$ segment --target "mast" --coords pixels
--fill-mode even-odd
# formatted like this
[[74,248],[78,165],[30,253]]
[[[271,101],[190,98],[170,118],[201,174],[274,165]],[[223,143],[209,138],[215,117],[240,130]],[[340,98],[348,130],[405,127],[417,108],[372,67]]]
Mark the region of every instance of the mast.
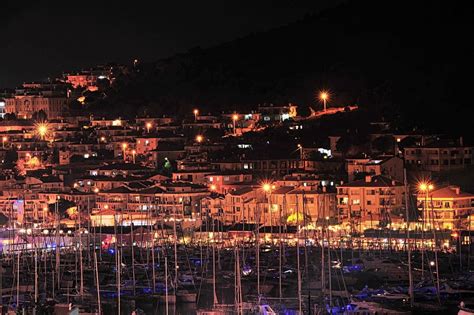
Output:
[[18,248],[17,261],[17,273],[16,278],[17,276],[16,287],[16,297],[17,311],[19,308],[20,303],[19,299],[19,295],[20,279],[20,256],[21,252]]
[[[38,254],[36,242],[35,242],[34,261],[34,267],[35,271],[34,278],[34,295],[35,309],[38,301]],[[1,269],[0,271],[1,273]],[[0,289],[1,291],[1,287]]]
[[[59,227],[59,222],[60,224],[59,215],[59,195],[56,200],[55,207],[56,226],[55,237],[56,246],[55,247],[55,268],[57,283],[57,287],[59,291],[60,285],[60,248]],[[54,287],[54,282],[53,285]]]
[[[215,240],[213,240],[212,245],[212,263],[213,281],[213,301],[214,307],[218,304],[218,300],[216,290],[216,276],[215,257]],[[214,227],[214,220],[212,223],[213,233],[213,237],[215,236]]]
[[153,293],[156,293],[156,282],[155,265],[155,261],[154,242],[155,236],[154,225],[152,221],[151,210],[150,208],[149,212],[149,216],[150,220],[149,224],[151,224],[151,240],[152,268],[152,277]]
[[[324,245],[324,217],[321,217],[322,226],[321,227],[321,286],[323,294],[324,294],[325,290],[325,264]],[[324,198],[322,201],[324,208]]]
[[328,270],[329,298],[329,302],[331,309],[332,307],[332,292],[331,265],[331,254],[330,250],[331,246],[330,241],[329,219],[329,217],[327,217],[327,226],[328,246],[328,255],[327,260],[328,267],[327,265]]
[[177,290],[178,280],[178,275],[177,248],[177,238],[176,219],[176,208],[177,207],[173,206],[174,212],[173,224],[174,242],[174,263],[175,275],[174,284],[175,290]]
[[260,215],[260,208],[257,202],[257,215],[256,234],[256,258],[257,278],[257,291],[258,301],[260,301],[260,239],[259,235]]
[[441,305],[440,294],[440,286],[439,273],[438,252],[436,246],[437,248],[437,241],[436,232],[434,224],[435,224],[434,211],[432,195],[430,197],[431,208],[432,226],[432,230],[434,242],[434,249],[433,247],[435,258],[436,279],[437,297],[439,305],[440,303]]
[[[83,255],[82,240],[81,221],[81,212],[78,206],[79,226],[79,251],[80,271],[80,295],[82,299],[84,291],[84,284],[83,265]],[[88,244],[90,244],[89,241]]]
[[[295,208],[296,208],[296,227],[297,225],[296,233],[297,247],[296,251],[297,259],[297,286],[298,302],[298,306],[299,314],[302,314],[302,310],[301,289],[301,280],[300,259],[300,247],[299,243],[300,239],[299,234],[300,230],[299,215],[299,205],[297,204]],[[296,202],[298,203],[298,198],[296,198]]]
[[99,315],[101,315],[101,306],[100,291],[100,287],[98,270],[97,255],[97,254],[94,248],[94,256],[95,272],[95,276],[97,292],[98,311]]
[[409,198],[408,194],[409,194],[408,188],[407,179],[406,169],[404,169],[404,173],[405,203],[406,227],[406,238],[407,246],[408,262],[409,284],[410,307],[413,308],[414,304],[414,300],[413,283],[411,255],[410,239],[409,216]]
[[168,315],[169,311],[168,293],[168,266],[167,255],[165,252],[164,256],[165,264],[165,310],[166,315]]
[[134,242],[134,226],[133,221],[130,226],[131,226],[131,255],[132,273],[133,291],[133,296],[137,295],[136,294],[135,273],[135,261]]
[[[282,210],[280,206],[279,209],[279,298],[282,299]],[[285,199],[286,193],[285,193],[283,198]]]

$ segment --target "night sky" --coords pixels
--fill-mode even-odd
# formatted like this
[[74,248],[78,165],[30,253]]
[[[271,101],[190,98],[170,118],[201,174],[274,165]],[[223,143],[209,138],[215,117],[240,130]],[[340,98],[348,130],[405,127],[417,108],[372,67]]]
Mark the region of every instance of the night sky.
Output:
[[13,87],[26,81],[43,80],[62,72],[109,62],[130,63],[135,57],[143,61],[153,61],[198,46],[207,47],[235,39],[253,32],[263,31],[301,19],[304,15],[341,2],[332,0],[316,1],[216,1],[132,1],[127,4],[120,4],[116,1],[3,1],[0,5],[0,87]]

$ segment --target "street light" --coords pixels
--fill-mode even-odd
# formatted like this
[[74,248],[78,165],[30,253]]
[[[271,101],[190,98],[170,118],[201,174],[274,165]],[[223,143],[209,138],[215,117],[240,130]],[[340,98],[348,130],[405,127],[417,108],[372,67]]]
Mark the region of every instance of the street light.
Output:
[[239,118],[238,114],[234,114],[232,115],[233,127],[233,133],[235,137],[236,134],[236,122]]
[[136,150],[134,150],[136,149],[132,150],[132,159],[134,165],[135,163]]
[[269,192],[271,189],[271,185],[269,183],[265,183],[262,185],[262,189],[266,192]]
[[5,136],[3,136],[2,139],[2,148],[4,149],[5,148],[5,144],[8,140],[9,139]]
[[327,101],[329,98],[329,93],[326,91],[321,91],[319,95],[319,99],[323,102],[324,106],[324,111],[326,111],[326,105]]
[[210,190],[212,191],[216,191],[217,188],[215,184],[211,184],[213,185],[210,185]]
[[199,110],[198,109],[194,109],[193,111],[195,123],[197,120],[197,116],[199,112]]
[[205,138],[201,135],[197,135],[196,138],[196,142],[201,143],[204,139]]
[[150,133],[150,130],[152,126],[152,123],[151,122],[147,122],[146,125],[147,133]]
[[41,140],[44,140],[45,136],[49,133],[49,128],[47,124],[48,123],[39,123],[37,124],[36,125],[36,132],[40,137]]
[[297,147],[300,153],[300,160],[303,160],[303,148],[301,144],[298,144]]

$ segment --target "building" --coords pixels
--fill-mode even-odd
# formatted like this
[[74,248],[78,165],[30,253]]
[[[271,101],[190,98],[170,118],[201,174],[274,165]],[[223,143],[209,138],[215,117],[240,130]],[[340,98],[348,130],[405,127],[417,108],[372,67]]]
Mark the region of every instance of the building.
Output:
[[434,223],[435,228],[452,230],[467,229],[472,224],[470,221],[474,208],[474,195],[466,192],[462,192],[459,186],[448,186],[430,191],[420,191],[417,196],[417,201],[418,208],[422,213],[422,217],[426,228],[431,228]]
[[34,95],[16,95],[12,97],[5,98],[5,113],[14,113],[18,118],[28,119],[32,118],[33,114],[42,111],[45,113],[48,119],[54,119],[63,115],[67,108],[67,98],[62,96],[50,96],[39,94]]
[[364,179],[341,185],[337,189],[337,204],[339,220],[344,225],[349,227],[353,231],[363,232],[365,229],[383,227],[402,225],[404,221],[402,216],[405,212],[405,204],[404,200],[405,192],[405,188],[402,183],[384,176],[379,175],[377,176],[366,176]]
[[297,188],[290,186],[284,186],[277,188],[268,195],[270,202],[270,214],[266,221],[270,221],[274,225],[284,224],[291,225],[297,225],[298,222],[301,226],[312,226],[313,228],[317,225],[322,223],[327,218],[332,220],[332,222],[337,222],[336,194],[335,191],[328,191],[326,187],[316,187],[302,186]]
[[382,157],[371,159],[367,158],[355,159],[346,159],[346,168],[348,176],[348,181],[351,182],[358,178],[364,177],[367,175],[373,176],[376,175],[383,175],[399,181],[403,183],[404,177],[404,169],[403,160],[396,156],[380,156]]
[[272,104],[268,105],[258,106],[258,112],[260,113],[259,118],[265,123],[282,122],[288,120],[297,116],[297,106],[292,104],[285,105],[281,106],[275,106]]
[[6,112],[5,108],[6,104],[4,100],[0,98],[0,118],[2,118],[3,119]]
[[407,167],[411,169],[425,171],[438,172],[463,169],[472,165],[473,150],[473,146],[465,146],[461,138],[458,142],[448,141],[438,141],[422,146],[406,147],[404,150],[404,157]]

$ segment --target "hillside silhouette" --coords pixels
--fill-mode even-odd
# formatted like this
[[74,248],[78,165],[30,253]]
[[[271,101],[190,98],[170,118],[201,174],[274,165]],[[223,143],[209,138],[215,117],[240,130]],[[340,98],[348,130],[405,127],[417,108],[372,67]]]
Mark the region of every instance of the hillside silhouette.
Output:
[[469,132],[473,112],[469,92],[473,67],[471,42],[473,37],[472,2],[410,1],[359,1],[353,0],[290,24],[267,32],[254,34],[207,49],[194,48],[185,53],[149,64],[140,64],[134,71],[118,80],[103,102],[95,105],[96,110],[119,113],[123,115],[175,113],[188,114],[191,108],[198,106],[203,111],[241,110],[255,108],[257,104],[266,103],[277,104],[291,102],[298,104],[303,111],[309,106],[321,106],[315,99],[315,93],[322,88],[332,91],[330,104],[339,106],[356,104],[368,110],[374,118],[394,120],[400,128],[426,128],[456,134]]

